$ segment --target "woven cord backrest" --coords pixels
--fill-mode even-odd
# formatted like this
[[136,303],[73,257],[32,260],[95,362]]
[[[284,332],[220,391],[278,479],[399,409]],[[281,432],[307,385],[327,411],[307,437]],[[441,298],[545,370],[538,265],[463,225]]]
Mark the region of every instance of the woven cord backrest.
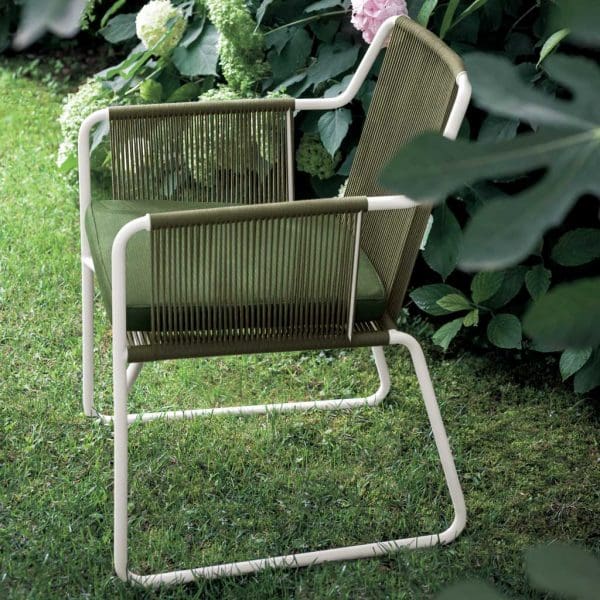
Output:
[[289,173],[293,100],[278,99],[202,102],[118,107],[109,109],[113,199],[121,200],[208,202],[252,204],[289,200],[291,188]]
[[[384,59],[351,170],[345,193],[349,196],[390,194],[402,191],[384,189],[378,182],[379,173],[401,146],[420,133],[430,130],[442,132],[456,95],[456,76],[465,69],[460,59],[442,41],[409,18],[401,17],[396,22]],[[387,313],[394,319],[398,316],[426,226],[429,213],[427,206],[414,209],[369,213],[365,215],[361,236],[361,245],[375,267],[385,286],[387,298]]]

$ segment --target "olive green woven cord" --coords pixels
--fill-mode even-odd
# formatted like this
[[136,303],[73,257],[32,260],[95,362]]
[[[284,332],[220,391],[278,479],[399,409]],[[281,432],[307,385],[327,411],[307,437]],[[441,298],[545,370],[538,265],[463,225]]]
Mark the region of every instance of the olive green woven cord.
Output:
[[[151,229],[151,275],[152,279],[151,338],[153,344],[230,343],[290,338],[303,339],[348,335],[355,239],[357,234],[358,211],[348,213],[289,216],[281,215],[216,221],[209,213],[205,223],[184,225],[176,221],[187,216],[180,212],[169,226],[169,213],[163,213]],[[230,208],[202,213],[218,212],[221,216]]]
[[[397,192],[384,189],[378,182],[379,173],[399,148],[415,136],[427,130],[442,131],[456,94],[455,78],[464,68],[459,58],[436,37],[413,21],[399,17],[393,31],[353,163],[345,194],[349,196],[386,194]],[[388,298],[388,312],[392,318],[396,318],[401,308],[403,299],[425,229],[430,209],[423,208],[365,214],[361,240],[363,248],[369,256],[384,284]]]
[[289,99],[268,99],[216,102],[201,102],[110,108],[110,128],[113,198],[120,200],[144,201],[170,200],[192,202],[221,202],[241,204],[253,204],[288,200],[288,166],[289,162],[287,137],[293,101]]

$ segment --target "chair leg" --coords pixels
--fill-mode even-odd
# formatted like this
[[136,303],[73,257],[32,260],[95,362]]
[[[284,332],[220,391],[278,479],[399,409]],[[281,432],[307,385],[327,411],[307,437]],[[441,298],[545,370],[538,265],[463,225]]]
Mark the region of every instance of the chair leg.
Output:
[[117,575],[123,580],[127,580],[128,540],[128,438],[127,403],[129,390],[127,372],[127,354],[125,332],[115,328],[113,332],[113,378],[114,412],[113,422],[114,426],[114,564]]
[[444,532],[442,542],[450,542],[460,534],[466,525],[466,507],[463,494],[445,429],[435,394],[424,354],[418,341],[413,337],[405,333],[394,330],[390,332],[390,343],[403,345],[409,350],[429,419],[454,511],[455,518],[449,529]]
[[94,313],[94,272],[86,265],[82,263],[82,393],[83,411],[86,416],[95,416],[95,411],[93,402],[94,388],[94,327],[93,323]]
[[[463,495],[423,352],[417,341],[411,336],[394,330],[390,332],[390,343],[405,345],[409,350],[419,383],[454,509],[454,521],[444,532],[345,547],[221,564],[189,569],[146,575],[140,575],[127,570],[128,542],[128,521],[127,506],[128,494],[127,467],[128,455],[127,451],[128,437],[126,350],[124,334],[113,338],[113,358],[115,402],[114,431],[114,557],[116,574],[123,580],[150,587],[190,582],[200,578],[214,578],[252,573],[269,568],[283,568],[300,567],[335,561],[377,557],[404,549],[418,549],[451,542],[461,533],[466,523],[466,510]],[[382,348],[373,348],[381,383],[380,390],[387,392],[389,388],[389,379]]]

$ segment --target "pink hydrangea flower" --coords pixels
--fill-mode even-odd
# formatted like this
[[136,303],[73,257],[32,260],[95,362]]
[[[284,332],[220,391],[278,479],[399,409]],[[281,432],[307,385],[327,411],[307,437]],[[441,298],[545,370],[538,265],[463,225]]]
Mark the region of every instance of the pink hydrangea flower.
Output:
[[382,23],[391,16],[404,15],[408,14],[406,0],[352,0],[352,15],[351,22],[358,30],[362,32],[363,38],[367,43],[371,43],[374,37]]

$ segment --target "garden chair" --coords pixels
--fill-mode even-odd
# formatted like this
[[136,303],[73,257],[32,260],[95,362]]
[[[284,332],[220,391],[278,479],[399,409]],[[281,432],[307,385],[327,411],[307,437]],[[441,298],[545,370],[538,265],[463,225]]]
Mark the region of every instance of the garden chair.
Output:
[[[470,86],[460,59],[430,32],[403,16],[385,21],[345,91],[337,97],[320,99],[268,99],[115,107],[95,112],[81,126],[79,145],[83,307],[83,405],[85,414],[114,425],[114,565],[119,578],[150,586],[253,572],[272,567],[300,567],[324,562],[380,556],[403,548],[421,548],[454,541],[466,524],[466,507],[422,349],[415,339],[395,327],[430,210],[401,195],[391,195],[378,184],[378,174],[400,145],[425,130],[441,131],[448,138],[456,137],[470,99]],[[380,404],[391,387],[382,347],[399,344],[409,348],[454,509],[454,522],[443,532],[337,548],[147,575],[128,571],[128,425],[137,420],[193,418],[216,414],[262,414],[270,412],[349,409]],[[369,397],[130,414],[127,407],[128,394],[144,362],[178,358],[371,346],[381,386]],[[293,202],[293,111],[336,109],[348,103],[355,96],[383,46],[388,45],[346,188],[346,197]],[[97,413],[93,401],[93,297],[94,275],[113,325],[114,416]],[[107,119],[110,127],[113,200],[91,202],[89,139],[92,126]]]

